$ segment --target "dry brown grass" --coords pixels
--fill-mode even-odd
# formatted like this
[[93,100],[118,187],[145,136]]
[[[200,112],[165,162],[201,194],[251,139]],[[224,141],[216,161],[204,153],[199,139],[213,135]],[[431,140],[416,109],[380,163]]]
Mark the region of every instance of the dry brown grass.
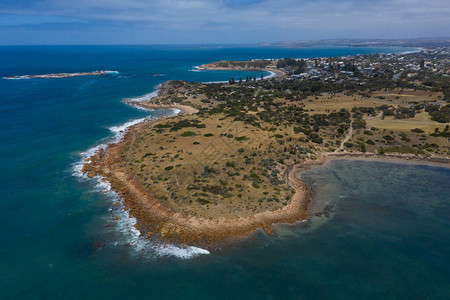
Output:
[[[176,120],[199,120],[206,128],[184,128],[174,132],[167,128],[156,128],[172,123],[176,119],[171,119],[145,125],[133,138],[133,142],[121,151],[121,155],[126,163],[122,163],[122,168],[148,190],[149,194],[153,196],[171,209],[189,215],[215,218],[220,217],[243,217],[263,211],[275,210],[287,205],[294,191],[285,183],[283,176],[284,167],[276,162],[285,158],[284,143],[289,137],[298,139],[299,135],[294,133],[292,129],[278,128],[274,131],[265,130],[220,116],[204,117],[195,116],[179,116]],[[186,132],[192,132],[193,136],[182,136]],[[275,138],[274,134],[281,134],[282,137]]]
[[403,90],[381,91],[371,92],[370,94],[372,98],[384,97],[381,100],[389,102],[406,104],[421,103],[426,103],[440,101],[443,95],[442,93],[438,93],[426,91],[416,91],[408,89]]
[[[358,95],[349,96],[342,94],[337,94],[333,95],[323,94],[317,97],[309,97],[304,101],[305,109],[309,110],[312,113],[326,113],[339,110],[343,108],[349,110],[356,106],[357,107],[377,107],[383,105],[390,105],[397,107],[397,103],[408,105],[415,103],[426,103],[440,101],[442,97],[442,93],[436,93],[423,91],[403,90],[405,91],[397,90],[392,91],[379,91],[370,93],[371,98],[363,98]],[[380,96],[384,99],[379,99]]]
[[428,113],[423,111],[417,114],[414,118],[398,120],[391,116],[385,118],[377,117],[373,119],[366,120],[368,127],[374,127],[382,129],[391,130],[403,131],[410,132],[411,129],[418,128],[425,131],[425,133],[429,134],[435,131],[435,128],[444,129],[446,125],[450,125],[450,123],[439,123],[432,120],[431,119]]

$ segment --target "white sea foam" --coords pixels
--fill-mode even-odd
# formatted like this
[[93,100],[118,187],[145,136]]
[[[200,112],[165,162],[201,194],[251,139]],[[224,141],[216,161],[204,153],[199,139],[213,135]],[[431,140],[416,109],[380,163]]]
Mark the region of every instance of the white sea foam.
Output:
[[139,96],[125,99],[126,102],[140,102],[150,100],[158,96],[158,90],[155,91],[141,96]]
[[204,68],[202,68],[199,66],[194,66],[193,69],[188,70],[191,72],[200,72],[204,70]]
[[73,175],[81,179],[88,179],[88,178],[82,171],[84,163],[88,162],[91,160],[89,158],[96,154],[99,151],[106,149],[107,145],[108,144],[100,144],[98,145],[93,147],[85,151],[80,153],[81,159],[73,165]]
[[136,109],[147,112],[155,111],[155,109],[151,109],[142,107],[137,104],[129,103],[127,103]]
[[[128,245],[132,245],[132,255],[137,256],[142,256],[150,258],[155,257],[172,256],[184,259],[189,259],[199,255],[210,254],[210,252],[204,249],[192,246],[188,246],[184,245],[180,246],[158,242],[142,237],[140,231],[136,229],[137,219],[131,216],[124,206],[123,201],[118,193],[111,189],[111,185],[104,177],[98,176],[89,179],[95,181],[94,189],[106,195],[112,199],[113,203],[119,203],[118,207],[108,210],[118,217],[115,223],[117,229],[125,239],[108,243],[113,247]],[[79,176],[82,176],[87,179],[88,177],[82,174],[80,168]],[[95,153],[95,149],[91,149],[90,153]]]
[[[133,102],[138,102],[147,101],[152,99],[158,96],[159,91],[162,85],[163,84],[159,84],[154,87],[155,90],[153,92],[145,94],[140,96],[123,99],[125,100],[123,101],[129,104],[138,109],[143,110],[147,110],[136,105],[133,105]],[[147,111],[152,111],[154,110],[149,110]]]
[[142,119],[137,119],[129,121],[121,125],[113,126],[109,127],[109,130],[116,134],[115,141],[113,142],[117,142],[120,141],[123,137],[127,129],[130,127],[140,123],[146,120],[148,118],[140,118]]
[[[73,165],[73,175],[82,180],[92,180],[94,183],[94,190],[103,193],[112,199],[113,203],[119,203],[120,205],[114,209],[114,213],[120,218],[115,222],[117,230],[126,238],[122,241],[116,241],[109,244],[112,246],[132,245],[132,254],[137,256],[152,257],[174,256],[183,259],[189,259],[199,255],[210,254],[210,252],[204,249],[196,247],[183,245],[181,246],[158,242],[142,237],[140,232],[135,227],[137,220],[126,211],[121,198],[111,187],[111,185],[104,177],[98,176],[90,178],[82,172],[83,164],[90,160],[88,159],[99,151],[105,150],[110,143],[117,143],[123,138],[128,128],[134,125],[141,123],[150,118],[150,117],[132,120],[123,124],[109,127],[109,130],[114,133],[114,137],[107,143],[103,143],[93,147],[84,152],[80,153],[82,159]],[[172,109],[174,115],[178,114],[182,110],[176,109]]]
[[2,77],[2,79],[11,80],[16,80],[31,79],[29,76],[31,75],[22,75],[22,76],[6,77]]
[[199,255],[210,254],[208,250],[192,246],[178,246],[170,244],[158,242],[150,239],[146,239],[142,237],[140,232],[135,226],[137,222],[136,218],[129,215],[129,212],[124,209],[122,204],[119,209],[116,213],[119,218],[117,221],[117,229],[127,237],[124,242],[117,242],[112,245],[117,246],[125,243],[132,246],[134,256],[155,257],[172,256],[184,259],[189,259]]
[[399,54],[411,54],[420,52],[426,49],[422,48],[417,48],[417,49],[405,51],[398,53]]

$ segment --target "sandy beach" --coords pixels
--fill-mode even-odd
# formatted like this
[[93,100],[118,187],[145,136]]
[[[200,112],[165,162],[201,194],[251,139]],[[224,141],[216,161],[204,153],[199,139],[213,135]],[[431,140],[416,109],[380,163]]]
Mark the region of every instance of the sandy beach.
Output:
[[[253,71],[263,71],[272,73],[275,76],[270,76],[267,78],[280,77],[284,76],[287,74],[283,71],[278,69],[273,66],[268,67],[264,68],[260,68],[248,67],[244,66],[240,67],[233,66],[227,67],[220,66],[216,63],[212,63],[208,64],[205,64],[197,67],[201,70],[232,70]],[[259,78],[256,79],[259,80]]]

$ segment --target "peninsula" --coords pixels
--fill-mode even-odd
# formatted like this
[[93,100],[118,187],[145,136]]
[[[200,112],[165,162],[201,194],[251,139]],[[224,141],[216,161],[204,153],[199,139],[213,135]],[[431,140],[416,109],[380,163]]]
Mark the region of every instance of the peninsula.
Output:
[[309,187],[300,180],[298,173],[332,159],[361,157],[399,159],[450,164],[450,104],[448,48],[441,47],[408,54],[386,54],[360,55],[332,58],[260,60],[241,62],[220,62],[199,66],[204,69],[266,70],[278,73],[278,77],[264,80],[248,77],[239,81],[231,80],[227,83],[196,83],[180,81],[168,81],[163,84],[156,98],[132,104],[151,109],[176,108],[182,111],[176,116],[142,122],[129,128],[122,140],[97,153],[86,161],[83,170],[89,176],[103,176],[122,197],[124,205],[138,221],[136,226],[144,237],[211,248],[223,243],[240,239],[261,228],[270,234],[274,223],[293,223],[307,219],[312,197]]

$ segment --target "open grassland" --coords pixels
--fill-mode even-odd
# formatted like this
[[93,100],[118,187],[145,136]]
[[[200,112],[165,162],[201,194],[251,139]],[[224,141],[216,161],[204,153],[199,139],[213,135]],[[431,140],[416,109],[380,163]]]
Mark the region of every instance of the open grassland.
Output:
[[384,90],[371,92],[369,93],[370,97],[378,100],[382,100],[391,103],[395,104],[396,103],[408,105],[412,105],[421,103],[422,104],[437,102],[442,101],[444,95],[440,92],[436,92],[416,90],[416,91],[409,89],[395,89],[386,91]]
[[350,110],[354,107],[376,107],[381,105],[375,101],[355,95],[348,96],[344,94],[320,94],[322,95],[308,97],[304,102],[304,108],[311,114],[316,114],[321,113],[323,114],[338,111],[342,109]]

